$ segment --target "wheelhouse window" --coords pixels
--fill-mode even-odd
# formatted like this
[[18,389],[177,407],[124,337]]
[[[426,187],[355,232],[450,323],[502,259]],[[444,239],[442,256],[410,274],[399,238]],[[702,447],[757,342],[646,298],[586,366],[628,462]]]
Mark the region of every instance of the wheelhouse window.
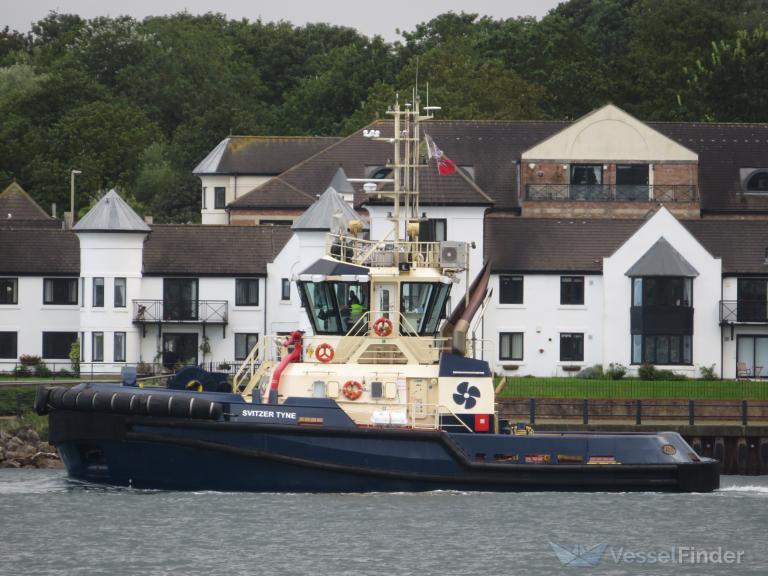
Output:
[[0,278],[0,305],[14,305],[18,303],[18,278]]
[[126,282],[126,278],[114,278],[114,308],[122,308],[126,307],[126,300],[127,302],[126,294],[127,286]]
[[92,287],[93,285],[93,291],[92,295],[93,307],[104,307],[104,277],[94,277]]
[[225,209],[226,205],[226,187],[214,187],[214,209]]
[[259,336],[257,333],[235,333],[235,361],[244,361],[253,348],[257,345]]
[[78,278],[44,278],[44,294],[43,303],[47,305],[78,305]]
[[445,315],[445,306],[451,286],[443,283],[411,282],[403,282],[401,286],[401,308],[402,320],[400,330],[402,334],[436,335],[440,321]]
[[429,219],[419,223],[419,241],[424,242],[438,242],[447,240],[447,219]]
[[72,344],[78,339],[78,332],[43,332],[43,358],[50,359],[68,359]]
[[584,337],[583,333],[560,333],[560,361],[583,361],[584,357]]
[[114,332],[114,362],[126,362],[126,332]]
[[249,278],[247,279],[236,279],[236,306],[259,306],[259,278]]
[[561,276],[560,281],[561,286],[560,295],[560,301],[561,305],[584,305],[584,276]]
[[316,334],[347,334],[355,325],[359,325],[363,316],[370,308],[370,282],[360,282],[322,281],[318,282],[300,281],[298,285],[302,301]]
[[500,291],[499,296],[499,304],[523,304],[524,297],[524,277],[522,276],[501,275],[499,278]]
[[7,359],[14,359],[18,357],[17,341],[18,337],[16,332],[0,332],[0,358]]
[[287,278],[281,278],[281,301],[290,301],[290,280]]
[[523,361],[523,333],[499,333],[499,359],[503,361]]

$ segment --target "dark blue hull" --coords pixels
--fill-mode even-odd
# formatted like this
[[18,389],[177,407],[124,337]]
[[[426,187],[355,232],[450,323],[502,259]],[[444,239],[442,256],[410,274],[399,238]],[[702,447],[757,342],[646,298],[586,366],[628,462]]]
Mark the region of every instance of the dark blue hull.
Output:
[[[289,492],[351,492],[453,490],[509,491],[522,490],[630,490],[711,491],[720,485],[716,461],[697,458],[678,434],[598,435],[572,434],[518,436],[355,426],[334,403],[319,406],[299,403],[276,406],[243,404],[230,397],[218,419],[145,415],[146,408],[137,403],[136,413],[120,413],[98,408],[98,399],[50,409],[50,439],[58,448],[71,477],[91,482],[156,489]],[[586,464],[593,458],[605,458],[607,454],[616,459],[617,464]],[[675,456],[664,455],[661,446],[674,446]],[[166,406],[170,395],[159,393]],[[136,391],[142,397],[150,393]]]

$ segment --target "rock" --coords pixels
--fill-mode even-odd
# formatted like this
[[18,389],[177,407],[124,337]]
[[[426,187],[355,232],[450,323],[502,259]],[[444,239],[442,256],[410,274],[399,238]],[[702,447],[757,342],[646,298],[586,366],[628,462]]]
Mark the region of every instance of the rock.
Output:
[[13,436],[5,430],[0,430],[0,444],[4,444]]
[[6,454],[5,450],[1,445],[0,447],[0,462],[1,462],[6,459],[5,458]]
[[1,462],[0,463],[0,468],[20,468],[20,463],[14,460],[6,459],[5,461]]
[[40,452],[52,453],[56,453],[56,449],[51,445],[46,442],[39,442],[37,445],[37,450]]
[[36,443],[40,441],[40,437],[36,431],[30,428],[23,428],[18,431],[16,435],[22,440],[31,443]]
[[19,449],[25,443],[17,436],[13,436],[5,442],[5,446],[7,451],[14,451]]

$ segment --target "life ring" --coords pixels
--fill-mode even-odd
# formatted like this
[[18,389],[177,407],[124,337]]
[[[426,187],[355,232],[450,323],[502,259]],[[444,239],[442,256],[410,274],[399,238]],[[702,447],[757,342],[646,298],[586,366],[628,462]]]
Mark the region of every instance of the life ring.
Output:
[[189,381],[186,385],[185,389],[199,392],[203,392],[203,384],[198,381],[193,379]]
[[387,337],[392,334],[392,322],[389,318],[381,317],[375,321],[373,325],[373,329],[376,334],[381,337]]
[[315,356],[320,362],[325,363],[329,363],[334,357],[335,353],[333,348],[330,344],[326,343],[321,343],[315,351]]
[[345,383],[342,388],[343,395],[348,399],[352,401],[357,400],[362,395],[363,387],[361,383],[353,380],[350,380]]

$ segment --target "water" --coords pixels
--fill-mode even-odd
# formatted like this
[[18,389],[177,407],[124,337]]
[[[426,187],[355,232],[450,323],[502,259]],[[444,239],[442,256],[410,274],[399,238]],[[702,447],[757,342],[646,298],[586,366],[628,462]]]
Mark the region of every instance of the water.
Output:
[[[63,471],[1,469],[0,474],[0,575],[50,575],[272,575],[395,576],[591,575],[747,575],[768,573],[768,477],[723,477],[724,488],[713,494],[466,493],[293,495],[289,494],[189,493],[103,488],[68,481]],[[671,546],[691,546],[704,551],[743,551],[740,564],[686,564],[627,562],[625,553],[661,553]],[[608,544],[593,567],[562,566],[549,542],[567,546]]]

